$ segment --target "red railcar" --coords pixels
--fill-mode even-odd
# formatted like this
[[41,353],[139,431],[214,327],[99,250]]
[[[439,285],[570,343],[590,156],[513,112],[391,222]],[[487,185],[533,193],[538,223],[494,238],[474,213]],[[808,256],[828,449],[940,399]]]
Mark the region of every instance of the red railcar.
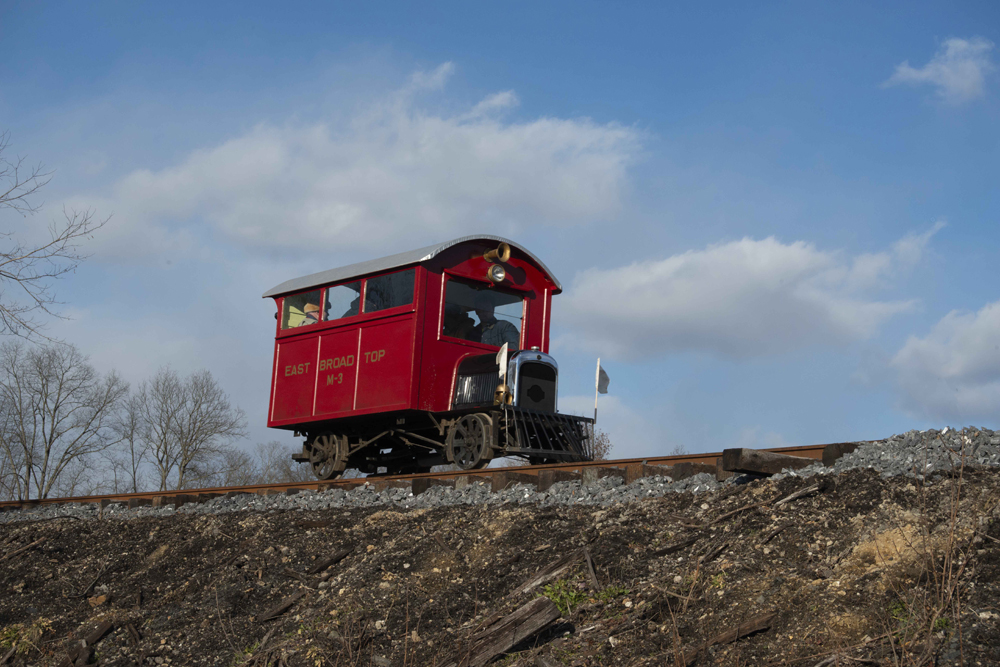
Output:
[[[558,365],[548,353],[552,296],[561,292],[561,286],[544,264],[528,251],[501,237],[471,236],[424,248],[297,278],[269,290],[263,297],[275,299],[277,324],[268,426],[295,431],[306,438],[296,460],[310,462],[319,479],[337,478],[347,467],[369,473],[426,471],[436,464],[453,463],[464,469],[486,466],[496,456],[517,456],[535,462],[589,459],[593,420],[557,413]],[[507,359],[500,358],[506,342]]]

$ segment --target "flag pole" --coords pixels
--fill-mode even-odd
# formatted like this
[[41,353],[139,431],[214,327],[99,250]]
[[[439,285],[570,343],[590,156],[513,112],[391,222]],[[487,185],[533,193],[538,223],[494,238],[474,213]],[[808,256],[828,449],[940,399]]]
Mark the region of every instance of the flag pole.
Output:
[[595,382],[595,397],[594,420],[596,426],[597,415],[598,401],[600,378],[600,358],[598,358],[597,363],[596,375]]

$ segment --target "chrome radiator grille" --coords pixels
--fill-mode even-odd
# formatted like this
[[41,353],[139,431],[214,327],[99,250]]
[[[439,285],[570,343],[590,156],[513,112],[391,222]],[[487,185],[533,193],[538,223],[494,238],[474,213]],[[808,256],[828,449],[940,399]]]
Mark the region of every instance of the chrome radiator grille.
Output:
[[455,408],[479,405],[489,405],[493,403],[494,393],[499,383],[497,373],[493,372],[468,375],[459,375],[456,382],[456,389],[454,401]]

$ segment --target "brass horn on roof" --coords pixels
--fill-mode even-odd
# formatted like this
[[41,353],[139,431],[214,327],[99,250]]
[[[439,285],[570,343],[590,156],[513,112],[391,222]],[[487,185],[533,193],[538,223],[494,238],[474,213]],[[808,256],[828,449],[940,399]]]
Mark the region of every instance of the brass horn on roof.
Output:
[[510,257],[510,246],[502,241],[496,249],[486,252],[483,256],[487,261],[504,263],[508,261]]

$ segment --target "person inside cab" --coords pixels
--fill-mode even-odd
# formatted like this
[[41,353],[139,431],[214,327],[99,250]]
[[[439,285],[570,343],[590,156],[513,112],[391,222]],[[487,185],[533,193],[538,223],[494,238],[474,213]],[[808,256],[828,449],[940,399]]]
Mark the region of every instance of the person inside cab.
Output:
[[476,339],[485,344],[500,347],[506,342],[510,350],[519,349],[519,332],[515,325],[505,320],[498,320],[495,316],[495,305],[489,292],[481,291],[476,294],[474,302],[474,309],[479,320],[475,328]]
[[307,303],[303,308],[303,312],[304,316],[297,326],[306,326],[319,322],[320,313],[320,309],[318,305],[311,303]]

